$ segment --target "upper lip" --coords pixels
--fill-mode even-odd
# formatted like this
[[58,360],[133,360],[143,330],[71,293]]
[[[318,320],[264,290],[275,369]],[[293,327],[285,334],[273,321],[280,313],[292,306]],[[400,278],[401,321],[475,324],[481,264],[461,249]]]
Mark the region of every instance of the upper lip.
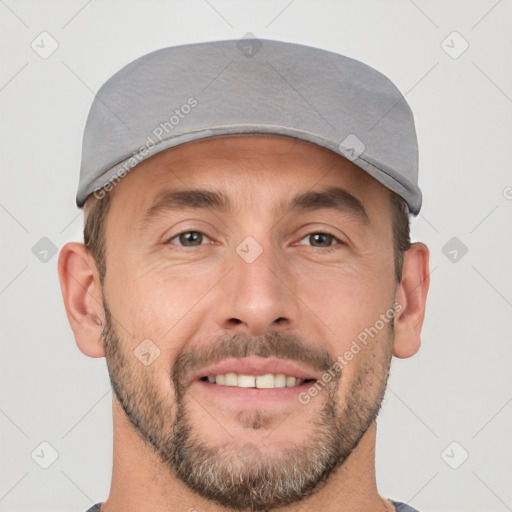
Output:
[[319,377],[318,372],[306,368],[294,361],[275,358],[253,357],[245,357],[241,358],[229,358],[212,365],[202,368],[196,371],[191,375],[190,382],[206,377],[210,377],[230,373],[249,375],[254,376],[268,374],[283,374],[306,380],[317,380]]

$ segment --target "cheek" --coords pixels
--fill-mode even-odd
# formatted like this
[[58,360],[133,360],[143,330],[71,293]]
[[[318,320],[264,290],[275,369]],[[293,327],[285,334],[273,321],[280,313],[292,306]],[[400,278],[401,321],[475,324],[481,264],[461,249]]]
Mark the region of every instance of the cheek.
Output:
[[[140,344],[145,342],[150,352],[154,351],[158,356],[155,365],[166,372],[163,378],[168,379],[172,364],[178,354],[195,335],[204,320],[204,312],[201,308],[201,300],[216,281],[212,273],[191,273],[185,269],[169,271],[170,269],[154,268],[143,262],[136,262],[130,265],[121,258],[119,262],[111,272],[107,272],[108,280],[105,284],[109,304],[113,315],[120,325],[118,329],[122,332],[130,351],[138,350]],[[153,343],[157,348],[152,348]]]
[[[297,284],[301,292],[301,298],[323,323],[329,326],[333,332],[325,331],[332,353],[340,365],[335,371],[342,371],[344,382],[349,384],[357,381],[370,371],[380,375],[390,352],[390,326],[393,318],[394,288],[394,273],[387,263],[378,262],[362,265],[350,269],[344,268],[343,271],[328,268],[315,272],[301,273]],[[367,378],[375,380],[370,374]]]
[[325,269],[314,271],[310,268],[297,273],[296,287],[300,292],[300,296],[304,301],[327,325],[331,326],[336,338],[340,340],[349,340],[363,330],[373,325],[393,304],[394,295],[393,274],[391,270],[368,265],[362,265],[349,269]]

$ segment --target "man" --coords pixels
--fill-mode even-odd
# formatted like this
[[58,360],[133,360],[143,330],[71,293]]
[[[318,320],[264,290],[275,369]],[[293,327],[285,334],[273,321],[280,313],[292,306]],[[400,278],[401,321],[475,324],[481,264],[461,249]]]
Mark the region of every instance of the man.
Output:
[[114,459],[110,497],[89,512],[164,511],[412,511],[409,506],[379,496],[375,478],[376,418],[383,398],[392,356],[408,358],[418,351],[428,285],[428,249],[422,243],[409,243],[408,213],[418,214],[422,196],[417,184],[417,146],[412,113],[400,93],[387,78],[364,64],[327,51],[276,41],[242,40],[195,44],[159,50],[128,64],[101,88],[92,106],[85,129],[81,175],[76,204],[85,207],[84,244],[68,243],[60,252],[59,273],[66,311],[80,351],[91,357],[105,356],[113,389]]

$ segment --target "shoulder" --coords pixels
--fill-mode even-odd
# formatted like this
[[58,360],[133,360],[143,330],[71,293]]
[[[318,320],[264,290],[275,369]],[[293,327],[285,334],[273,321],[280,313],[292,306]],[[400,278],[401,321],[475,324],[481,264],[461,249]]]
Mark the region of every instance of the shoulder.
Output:
[[418,512],[417,510],[404,503],[398,502],[391,500],[396,509],[396,512]]
[[102,503],[98,503],[93,506],[94,507],[89,508],[86,512],[100,512],[100,510]]

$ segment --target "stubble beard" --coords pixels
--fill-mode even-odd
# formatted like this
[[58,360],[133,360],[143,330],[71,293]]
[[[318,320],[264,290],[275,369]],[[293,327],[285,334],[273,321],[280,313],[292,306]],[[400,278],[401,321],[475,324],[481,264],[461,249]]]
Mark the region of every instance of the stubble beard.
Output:
[[[382,368],[364,367],[344,393],[344,405],[340,407],[338,391],[345,381],[339,377],[332,380],[314,400],[325,400],[321,413],[310,418],[311,434],[307,440],[295,446],[267,453],[252,443],[245,443],[233,438],[221,445],[212,446],[199,436],[187,411],[187,391],[179,384],[185,367],[176,367],[182,359],[177,358],[173,366],[172,377],[174,384],[174,415],[171,410],[171,395],[164,397],[155,382],[150,367],[145,367],[129,352],[114,328],[110,311],[104,298],[106,324],[103,335],[108,369],[114,394],[134,430],[156,453],[165,467],[198,495],[233,511],[265,511],[303,501],[317,492],[347,459],[376,418],[381,406],[389,373],[393,335],[392,322],[385,338],[378,341],[387,346],[380,355]],[[283,346],[295,347],[287,334],[278,334],[264,340],[248,339],[245,352],[259,345],[264,353],[279,356]],[[274,422],[264,410],[254,410],[245,418],[246,424],[255,430],[268,428],[271,437]],[[277,429],[290,428],[291,422],[284,420]],[[304,408],[309,406],[297,403],[297,407]],[[368,389],[372,389],[372,396],[368,396]]]

